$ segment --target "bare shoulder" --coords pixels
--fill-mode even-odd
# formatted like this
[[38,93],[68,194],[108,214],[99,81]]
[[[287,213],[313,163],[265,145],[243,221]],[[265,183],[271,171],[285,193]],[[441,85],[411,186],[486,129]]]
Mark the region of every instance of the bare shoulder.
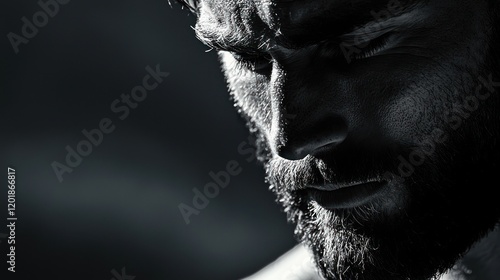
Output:
[[500,274],[500,227],[498,224],[496,228],[475,244],[456,265],[440,278],[439,280],[477,280],[475,279],[484,280],[496,280]]
[[311,253],[304,246],[299,244],[294,247],[281,256],[277,260],[266,266],[256,273],[242,280],[280,280],[284,279],[291,280],[322,280],[315,268]]
[[[496,226],[496,229],[492,231],[486,236],[472,247],[459,263],[452,269],[440,277],[439,280],[461,280],[484,279],[484,280],[495,279],[500,275],[500,266],[497,265],[500,263],[500,228]],[[299,244],[288,251],[273,262],[266,266],[256,273],[241,280],[324,280],[318,273],[313,262],[311,253],[304,246]]]

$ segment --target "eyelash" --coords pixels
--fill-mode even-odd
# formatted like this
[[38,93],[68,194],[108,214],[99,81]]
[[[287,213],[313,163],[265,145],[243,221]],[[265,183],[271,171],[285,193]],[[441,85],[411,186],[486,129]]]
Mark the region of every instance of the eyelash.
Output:
[[370,41],[366,47],[360,48],[361,52],[355,55],[354,58],[357,60],[359,60],[371,57],[378,53],[386,48],[388,44],[389,38],[388,36],[383,36],[381,37]]

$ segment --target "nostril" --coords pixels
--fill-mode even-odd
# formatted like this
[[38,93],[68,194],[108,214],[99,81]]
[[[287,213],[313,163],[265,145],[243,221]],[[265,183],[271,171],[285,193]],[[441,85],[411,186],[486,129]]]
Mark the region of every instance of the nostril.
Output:
[[280,157],[291,160],[299,160],[304,158],[308,155],[312,155],[326,148],[335,146],[341,143],[346,139],[348,132],[346,123],[341,117],[330,117],[309,125],[304,124],[297,129],[289,129],[285,130],[285,143],[277,146],[277,153]]
[[283,158],[290,160],[299,160],[305,158],[308,154],[308,152],[303,149],[300,149],[292,147],[288,145],[286,146],[280,146],[278,149],[278,155]]
[[281,146],[278,150],[278,155],[283,158],[290,160],[300,160],[304,158],[308,155],[313,154],[320,151],[320,150],[324,150],[327,148],[335,146],[336,145],[332,142],[318,147],[313,149],[303,148],[297,148],[289,146]]

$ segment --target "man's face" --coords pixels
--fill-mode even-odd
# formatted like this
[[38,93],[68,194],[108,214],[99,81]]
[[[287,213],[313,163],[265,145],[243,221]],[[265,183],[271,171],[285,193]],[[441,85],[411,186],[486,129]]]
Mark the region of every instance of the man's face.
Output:
[[199,4],[196,31],[201,40],[219,51],[232,97],[251,128],[257,134],[261,158],[265,164],[270,184],[291,220],[297,223],[296,235],[311,248],[323,276],[329,279],[424,279],[449,268],[472,243],[494,226],[499,217],[498,203],[492,198],[493,186],[486,183],[497,169],[498,148],[496,143],[499,129],[497,81],[497,56],[493,56],[498,34],[491,16],[495,12],[493,4],[486,1],[434,0],[427,1],[305,0],[288,1],[232,0],[202,0]]

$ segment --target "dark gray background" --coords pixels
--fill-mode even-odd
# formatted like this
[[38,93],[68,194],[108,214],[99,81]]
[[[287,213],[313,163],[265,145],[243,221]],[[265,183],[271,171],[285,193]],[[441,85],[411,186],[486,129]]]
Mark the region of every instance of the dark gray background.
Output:
[[[166,0],[120,1],[88,1],[71,0],[26,44],[19,45],[19,53],[15,54],[7,37],[8,32],[21,33],[23,15],[31,20],[34,13],[42,9],[35,1],[4,1],[0,9],[2,37],[1,41],[0,105],[1,137],[0,144],[1,167],[0,178],[6,178],[7,165],[17,170],[17,277],[6,273],[7,244],[4,238],[0,245],[2,279],[113,279],[112,270],[120,271],[122,267],[137,279],[238,279],[257,270],[293,246],[293,226],[288,223],[264,181],[264,170],[255,162],[248,162],[245,155],[238,154],[237,146],[249,137],[246,128],[230,102],[215,52],[206,52],[207,48],[197,41],[190,26],[194,24],[195,18],[175,3],[171,8]],[[229,160],[236,160],[242,167],[241,174],[231,178],[230,183],[187,227],[178,209],[179,202],[190,203],[193,196],[192,188],[202,189],[211,180],[209,172],[223,170]],[[115,131],[105,136],[102,143],[59,183],[51,165],[53,161],[64,162],[66,145],[74,148],[84,137],[80,130],[97,128],[100,120],[105,117],[111,118],[116,126]],[[110,109],[111,102],[141,83],[147,65],[157,65],[171,75],[122,121]],[[0,199],[0,233],[6,233],[7,184],[4,180]]]

